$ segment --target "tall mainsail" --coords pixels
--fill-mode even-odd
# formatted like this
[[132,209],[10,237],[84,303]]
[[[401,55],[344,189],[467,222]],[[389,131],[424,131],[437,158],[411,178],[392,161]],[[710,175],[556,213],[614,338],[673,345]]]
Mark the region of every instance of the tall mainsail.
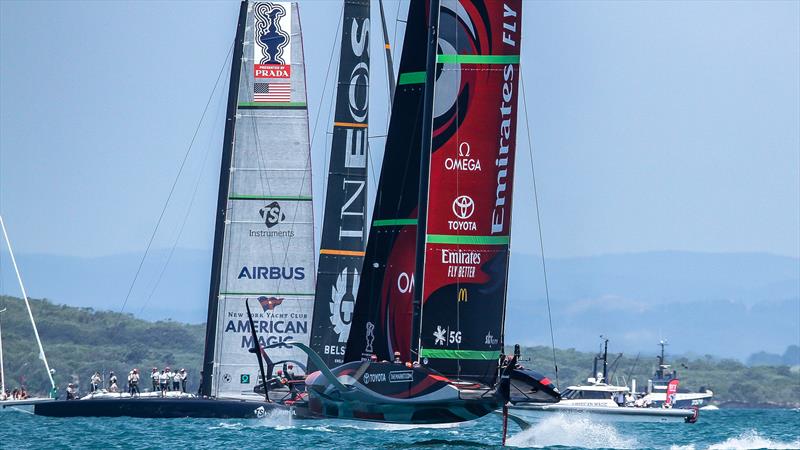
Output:
[[370,3],[363,0],[345,0],[344,5],[337,89],[325,206],[318,271],[311,346],[329,367],[343,363],[344,352],[354,312],[355,296],[358,290],[366,240],[367,159],[368,155],[369,51]]
[[439,45],[427,206],[428,211],[426,228],[419,355],[426,365],[448,376],[471,379],[491,383],[496,375],[498,357],[502,349],[509,254],[519,71],[521,26],[521,0],[488,1],[444,0],[441,5]]
[[[493,383],[502,346],[509,250],[521,15],[521,1],[447,0],[440,5],[438,51],[436,57],[435,86],[426,86],[425,47],[426,31],[425,2],[412,0],[383,166],[352,329],[345,359],[352,362],[374,353],[382,360],[398,350],[404,360],[414,359],[451,377]],[[423,137],[422,114],[426,89],[432,89],[432,131]],[[430,142],[430,167],[420,181],[421,141]],[[428,211],[421,236],[416,230],[420,205]],[[418,267],[422,267],[422,276],[414,276]]]
[[[248,350],[254,346],[244,302],[249,300],[262,346],[280,343],[289,339],[309,343],[315,281],[310,151],[301,29],[296,4],[280,2],[243,2],[234,53],[218,203],[204,372],[211,380],[204,380],[203,394],[217,397],[251,396],[259,378],[257,360]],[[296,365],[295,374],[306,370],[306,356],[294,347],[276,347],[266,351],[276,365],[284,362]]]
[[424,0],[411,0],[399,73],[399,78],[392,105],[392,111],[365,259],[357,297],[355,312],[346,349],[345,361],[355,361],[375,353],[380,359],[391,359],[393,351],[400,351],[405,360],[410,360],[411,314],[411,303],[413,292],[413,273],[415,261],[414,245],[416,237],[417,200],[419,188],[419,147],[421,127],[421,112],[425,71],[426,21]]

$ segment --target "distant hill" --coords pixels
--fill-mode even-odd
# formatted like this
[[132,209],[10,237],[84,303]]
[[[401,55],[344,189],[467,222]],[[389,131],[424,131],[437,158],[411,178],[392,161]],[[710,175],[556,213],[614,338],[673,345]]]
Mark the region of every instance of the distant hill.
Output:
[[[126,380],[128,371],[137,367],[146,377],[152,367],[164,368],[168,364],[172,369],[187,368],[190,376],[189,386],[194,389],[198,387],[205,329],[205,325],[192,325],[168,321],[148,322],[126,314],[57,305],[44,300],[31,299],[31,306],[50,367],[56,370],[54,378],[62,393],[67,382],[78,382],[82,391],[88,390],[89,378],[96,370],[106,374],[113,370],[121,381]],[[3,357],[5,365],[6,385],[8,389],[24,384],[37,392],[46,392],[49,384],[43,362],[39,359],[33,332],[23,300],[5,296],[0,298],[0,309],[7,308],[0,316],[2,323]]]
[[[628,353],[642,351],[654,356],[658,339],[667,338],[674,353],[713,354],[742,360],[759,351],[782,353],[787,345],[800,343],[800,259],[759,253],[647,252],[575,258],[550,258],[547,263],[556,346],[592,350],[600,334],[609,335],[614,348]],[[72,305],[119,312],[139,262],[141,254],[123,254],[97,258],[83,258],[43,255],[18,255],[29,295]],[[171,319],[188,323],[205,322],[210,268],[210,251],[177,249],[157,288],[153,289],[169,252],[155,250],[148,258],[124,311],[149,320]],[[533,345],[550,342],[540,256],[512,251],[506,342]],[[13,273],[5,262],[0,279],[0,293],[19,295]]]
[[[193,325],[170,321],[148,322],[126,314],[58,305],[42,300],[32,300],[32,307],[50,365],[56,370],[55,379],[62,392],[66,382],[77,382],[83,392],[87,389],[90,375],[96,370],[106,373],[113,369],[122,380],[131,368],[137,367],[146,375],[152,367],[186,368],[190,374],[190,388],[197,389],[203,348],[204,325]],[[678,368],[683,388],[696,390],[703,386],[713,389],[717,400],[724,405],[800,406],[800,367],[776,366],[748,367],[737,361],[706,356],[698,358],[669,357],[668,362]],[[8,309],[1,314],[7,388],[14,388],[24,383],[32,391],[44,392],[49,388],[44,367],[39,359],[31,327],[22,300],[11,297],[0,297],[0,308]],[[560,384],[562,388],[584,381],[591,371],[592,353],[557,349]],[[634,377],[642,388],[655,369],[655,359],[649,356],[625,355],[608,371],[613,380],[625,382]],[[524,364],[546,374],[555,380],[551,349],[542,345],[523,349]],[[611,352],[610,360],[616,359],[617,353]]]

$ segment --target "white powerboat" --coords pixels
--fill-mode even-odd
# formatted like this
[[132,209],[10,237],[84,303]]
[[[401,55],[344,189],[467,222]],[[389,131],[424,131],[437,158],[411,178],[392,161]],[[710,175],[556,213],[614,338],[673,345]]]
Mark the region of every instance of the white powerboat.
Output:
[[[514,401],[513,397],[507,412],[512,419],[523,427],[553,413],[574,414],[585,414],[601,420],[614,421],[647,422],[687,422],[692,423],[697,420],[698,412],[697,408],[685,409],[671,407],[671,405],[655,407],[652,403],[646,403],[641,395],[638,395],[626,386],[617,386],[606,383],[607,365],[607,338],[602,358],[603,364],[603,372],[587,379],[588,385],[569,386],[561,395],[561,399],[556,403],[545,403],[538,401]],[[599,358],[595,356],[595,367]]]

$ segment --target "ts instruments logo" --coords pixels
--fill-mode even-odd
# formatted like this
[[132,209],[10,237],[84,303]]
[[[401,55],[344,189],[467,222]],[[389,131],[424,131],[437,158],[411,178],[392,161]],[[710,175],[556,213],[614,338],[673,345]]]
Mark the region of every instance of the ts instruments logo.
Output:
[[450,230],[463,230],[472,231],[477,230],[476,223],[477,222],[466,220],[471,218],[475,209],[475,204],[472,198],[466,195],[462,195],[455,198],[452,204],[452,211],[456,218],[461,220],[449,220],[448,225]]
[[434,340],[435,338],[434,344],[440,346],[446,346],[449,344],[461,344],[462,340],[462,334],[460,330],[450,330],[449,326],[448,328],[443,328],[437,324],[437,330],[433,332]]
[[282,213],[280,204],[277,202],[272,202],[259,210],[259,214],[264,221],[267,228],[271,228],[277,225],[285,220],[285,214]]
[[259,209],[259,215],[263,221],[267,229],[268,230],[258,229],[249,229],[249,237],[283,237],[292,238],[296,235],[293,229],[271,229],[287,220],[286,216],[282,209],[281,205],[276,201],[264,206],[263,208]]

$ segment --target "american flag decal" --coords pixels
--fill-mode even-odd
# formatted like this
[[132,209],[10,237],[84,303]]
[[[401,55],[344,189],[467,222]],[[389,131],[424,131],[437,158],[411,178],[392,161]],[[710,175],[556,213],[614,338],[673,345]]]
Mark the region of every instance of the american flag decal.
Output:
[[291,83],[260,83],[256,82],[254,85],[254,93],[253,102],[289,102],[291,97]]

